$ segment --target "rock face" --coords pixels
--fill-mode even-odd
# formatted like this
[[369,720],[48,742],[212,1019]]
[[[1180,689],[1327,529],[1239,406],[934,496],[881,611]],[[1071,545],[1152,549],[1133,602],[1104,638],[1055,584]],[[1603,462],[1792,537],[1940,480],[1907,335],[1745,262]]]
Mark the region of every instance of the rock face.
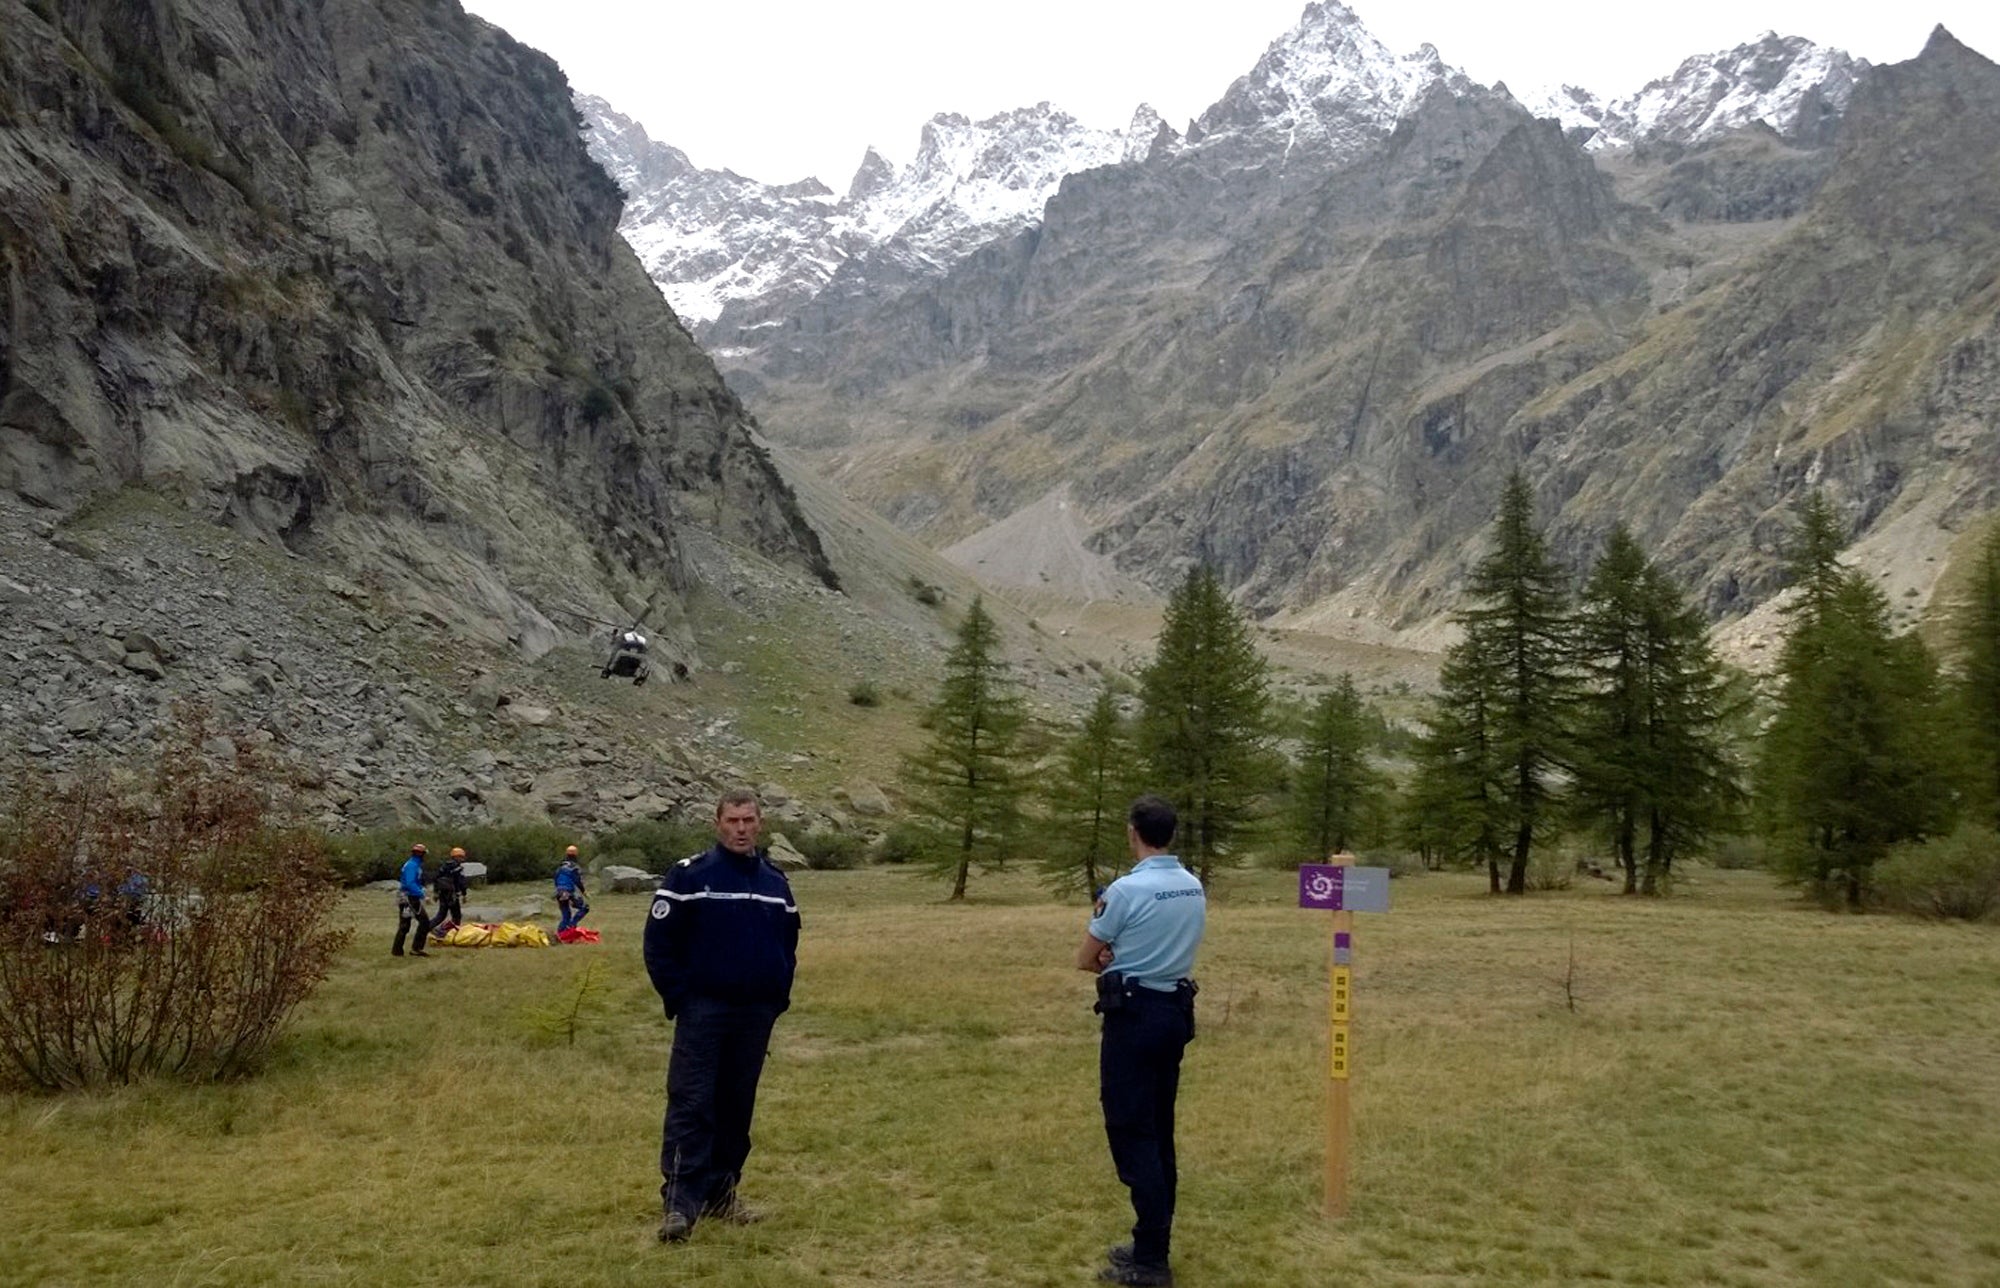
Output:
[[450,4],[340,0],[259,14],[216,0],[39,4],[0,5],[0,221],[9,304],[0,313],[0,489],[64,511],[126,486],[165,491],[219,521],[336,566],[471,637],[535,652],[562,634],[539,584],[566,586],[587,606],[686,589],[689,532],[706,528],[823,579],[832,572],[732,393],[663,305],[616,230],[621,198],[579,142],[567,88],[552,62]]
[[582,145],[568,87],[552,62],[450,4],[368,0],[249,7],[217,0],[0,0],[0,664],[0,751],[58,768],[154,746],[176,698],[207,700],[246,755],[274,751],[299,775],[292,798],[309,817],[333,827],[557,819],[583,827],[712,795],[715,757],[630,739],[609,745],[539,660],[597,631],[570,614],[649,622],[658,663],[695,660],[681,604],[698,579],[774,581],[817,596],[837,580],[739,401],[669,310],[617,232],[621,197]]
[[726,361],[773,431],[900,525],[970,559],[1013,518],[1059,508],[1078,536],[1009,571],[1023,586],[1100,594],[1063,577],[1100,578],[1105,565],[1162,589],[1196,559],[1216,565],[1248,608],[1306,626],[1379,618],[1414,631],[1438,620],[1478,546],[1506,472],[1520,466],[1537,486],[1564,558],[1586,564],[1616,520],[1671,559],[1718,614],[1746,609],[1776,587],[1776,534],[1805,489],[1828,490],[1858,536],[1920,596],[1957,528],[1991,503],[2000,396],[1990,375],[1996,254],[1990,193],[2000,166],[1996,68],[1943,33],[1911,64],[1876,69],[1776,38],[1684,69],[1677,96],[1647,98],[1640,145],[1593,150],[1501,89],[1480,89],[1426,57],[1383,63],[1343,10],[1324,5],[1176,145],[1065,178],[1038,227],[990,243],[937,278],[874,294],[829,288]]

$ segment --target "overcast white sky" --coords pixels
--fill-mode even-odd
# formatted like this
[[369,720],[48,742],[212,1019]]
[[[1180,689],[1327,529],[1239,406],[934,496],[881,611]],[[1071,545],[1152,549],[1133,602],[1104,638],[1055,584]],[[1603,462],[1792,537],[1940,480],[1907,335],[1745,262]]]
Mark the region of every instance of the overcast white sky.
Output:
[[[1004,0],[981,4],[936,0],[464,0],[466,7],[557,59],[577,89],[598,94],[705,168],[726,168],[774,184],[814,175],[842,191],[869,144],[900,166],[912,157],[922,123],[941,110],[979,117],[1046,99],[1093,125],[1124,126],[1138,102],[1151,102],[1177,129],[1218,98],[1302,12],[1305,0]],[[1567,81],[1609,96],[1629,93],[1691,55],[1732,47],[1771,29],[1846,49],[1877,63],[1913,57],[1938,22],[1988,57],[2000,57],[2000,4],[1990,0],[1693,0],[1627,5],[1598,0],[1354,0],[1350,7],[1397,54],[1428,41],[1479,82],[1505,81],[1517,92]]]

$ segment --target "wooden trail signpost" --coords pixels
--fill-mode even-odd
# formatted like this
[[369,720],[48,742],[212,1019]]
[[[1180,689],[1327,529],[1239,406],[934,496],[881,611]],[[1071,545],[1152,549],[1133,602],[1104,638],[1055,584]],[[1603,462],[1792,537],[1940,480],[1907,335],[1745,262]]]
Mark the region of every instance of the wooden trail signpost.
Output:
[[1350,1103],[1352,1080],[1352,1047],[1349,1028],[1352,1012],[1352,945],[1354,912],[1387,912],[1388,908],[1389,869],[1354,866],[1354,855],[1343,853],[1332,855],[1328,863],[1300,866],[1300,907],[1334,911],[1329,997],[1329,1087],[1327,1103],[1325,1178],[1325,1210],[1329,1217],[1345,1216],[1348,1204],[1348,1163],[1352,1138]]

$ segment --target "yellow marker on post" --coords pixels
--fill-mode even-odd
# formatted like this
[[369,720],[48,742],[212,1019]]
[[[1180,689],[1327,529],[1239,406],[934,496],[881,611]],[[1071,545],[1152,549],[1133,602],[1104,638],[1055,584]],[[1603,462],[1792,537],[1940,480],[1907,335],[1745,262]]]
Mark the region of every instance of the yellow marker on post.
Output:
[[1352,1042],[1350,1028],[1353,1007],[1352,956],[1353,912],[1358,911],[1387,911],[1388,869],[1355,867],[1353,854],[1337,853],[1325,864],[1300,866],[1300,907],[1333,910],[1333,932],[1329,982],[1329,1070],[1325,1169],[1325,1210],[1329,1217],[1345,1216],[1348,1206],[1348,1181],[1352,1136],[1350,1097],[1352,1089]]

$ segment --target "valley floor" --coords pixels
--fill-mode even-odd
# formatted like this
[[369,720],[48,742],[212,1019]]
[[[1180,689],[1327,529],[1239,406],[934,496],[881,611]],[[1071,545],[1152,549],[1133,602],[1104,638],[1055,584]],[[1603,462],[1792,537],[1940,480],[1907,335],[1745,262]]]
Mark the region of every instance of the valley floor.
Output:
[[[41,1284],[332,1284],[1083,1285],[1130,1219],[1098,1123],[1090,987],[1069,965],[1084,910],[1050,901],[1017,875],[975,879],[969,905],[944,905],[941,887],[900,869],[798,875],[806,926],[796,1004],[776,1031],[745,1192],[772,1217],[750,1229],[705,1227],[679,1249],[655,1244],[657,1142],[668,1031],[639,964],[644,897],[601,897],[596,948],[437,950],[429,960],[390,959],[391,898],[357,891],[342,907],[360,933],[263,1078],[230,1088],[144,1086],[96,1096],[0,1098],[0,1280]],[[1183,1076],[1178,1268],[1182,1285],[1699,1284],[1753,1285],[2000,1284],[2000,934],[1986,928],[1828,915],[1799,905],[1762,874],[1697,870],[1670,901],[1624,900],[1602,884],[1513,902],[1489,898],[1471,875],[1426,875],[1395,882],[1393,912],[1360,920],[1356,962],[1356,1204],[1339,1225],[1319,1216],[1327,922],[1296,907],[1288,873],[1240,873],[1221,879],[1202,965],[1201,1029]],[[572,1047],[539,1032],[531,1013],[558,1003],[594,965],[603,984]]]

